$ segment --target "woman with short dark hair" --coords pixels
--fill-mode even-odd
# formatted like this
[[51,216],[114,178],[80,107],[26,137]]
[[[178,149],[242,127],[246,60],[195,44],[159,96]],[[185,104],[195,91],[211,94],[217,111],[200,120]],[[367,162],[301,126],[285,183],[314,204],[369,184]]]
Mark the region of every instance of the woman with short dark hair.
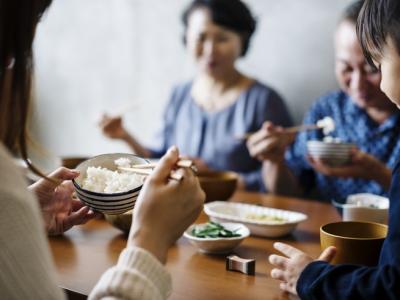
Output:
[[162,128],[151,146],[145,148],[123,127],[121,118],[105,116],[101,123],[103,131],[107,136],[127,142],[139,156],[156,158],[163,154],[169,146],[177,144],[183,155],[196,160],[199,170],[231,170],[240,174],[240,186],[248,190],[264,191],[264,186],[261,174],[261,163],[249,155],[243,136],[258,129],[267,120],[283,126],[290,126],[291,119],[282,98],[271,88],[237,70],[236,61],[248,52],[251,39],[256,27],[256,22],[246,5],[241,0],[196,0],[191,2],[184,12],[182,17],[184,28],[184,42],[198,69],[196,76],[188,82],[178,85],[174,90],[165,110]]

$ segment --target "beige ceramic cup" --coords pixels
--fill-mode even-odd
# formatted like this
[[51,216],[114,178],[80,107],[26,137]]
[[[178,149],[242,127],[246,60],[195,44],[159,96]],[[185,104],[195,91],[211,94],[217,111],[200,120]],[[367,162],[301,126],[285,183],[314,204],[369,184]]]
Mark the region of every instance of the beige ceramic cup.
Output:
[[379,260],[380,252],[382,245],[387,234],[387,226],[383,224],[366,222],[339,222],[323,225],[320,229],[320,238],[322,250],[330,246],[335,246],[338,250],[332,264],[354,264],[370,266],[376,266]]

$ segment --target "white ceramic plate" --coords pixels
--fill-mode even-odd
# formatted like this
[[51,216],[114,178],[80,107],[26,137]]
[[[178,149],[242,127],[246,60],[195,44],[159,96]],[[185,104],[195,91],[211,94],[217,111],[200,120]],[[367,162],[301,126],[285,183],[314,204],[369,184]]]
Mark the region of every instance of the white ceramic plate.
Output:
[[237,246],[242,242],[242,240],[249,236],[250,232],[248,228],[242,224],[238,223],[225,223],[219,222],[222,226],[229,230],[234,231],[241,235],[237,237],[223,238],[202,238],[196,237],[192,235],[192,228],[196,227],[200,228],[206,226],[207,223],[201,224],[195,224],[189,227],[184,233],[184,237],[188,239],[190,243],[197,247],[200,252],[212,254],[221,254],[230,252]]
[[299,223],[307,219],[305,214],[297,212],[271,208],[248,204],[218,201],[217,201],[204,204],[204,211],[209,216],[212,221],[221,222],[238,222],[244,224],[249,228],[252,235],[274,238],[286,235],[292,232]]

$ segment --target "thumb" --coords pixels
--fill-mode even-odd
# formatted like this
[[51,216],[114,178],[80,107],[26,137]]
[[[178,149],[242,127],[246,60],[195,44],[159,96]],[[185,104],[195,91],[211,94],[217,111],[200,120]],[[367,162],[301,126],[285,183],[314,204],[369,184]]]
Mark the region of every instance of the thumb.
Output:
[[71,180],[79,176],[80,172],[76,170],[72,170],[64,167],[61,167],[59,168],[50,174],[49,173],[48,178],[55,182],[59,182],[60,183],[65,180]]
[[321,254],[318,259],[319,260],[329,262],[327,263],[331,262],[336,254],[337,250],[336,248],[337,247],[331,246],[327,248],[321,253]]
[[154,180],[158,181],[159,182],[165,182],[169,176],[172,169],[173,169],[177,162],[179,158],[179,152],[176,146],[172,146],[167,152],[160,160],[155,169],[150,176]]
[[262,126],[263,129],[272,130],[274,128],[274,124],[273,123],[269,121],[265,121]]

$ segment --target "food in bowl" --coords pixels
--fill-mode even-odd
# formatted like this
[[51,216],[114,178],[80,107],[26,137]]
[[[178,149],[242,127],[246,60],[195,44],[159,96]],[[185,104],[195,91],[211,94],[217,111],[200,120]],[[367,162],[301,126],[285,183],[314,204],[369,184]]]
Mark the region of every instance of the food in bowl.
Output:
[[342,142],[340,138],[330,136],[326,136],[323,138],[323,142],[328,143],[336,143],[338,144]]
[[275,222],[280,223],[285,222],[289,221],[288,220],[282,217],[271,215],[250,213],[246,215],[245,218],[251,221],[260,221]]
[[[103,167],[98,166],[98,167],[92,166],[87,168],[86,172],[86,176],[81,187],[87,190],[96,192],[105,193],[116,193],[128,191],[142,185],[145,177],[141,175],[131,173],[127,171],[121,171],[117,170],[113,171]],[[131,162],[129,158],[123,157],[115,160],[114,163],[116,167],[131,167]]]
[[[241,223],[247,226],[251,232],[252,235],[274,238],[283,236],[291,233],[300,222],[304,221],[308,218],[305,214],[298,212],[272,208],[249,204],[217,201],[215,201],[204,205],[204,211],[210,218],[213,222],[234,222]],[[257,220],[252,218],[248,218],[248,216],[269,216],[263,220]]]
[[224,238],[237,237],[241,235],[237,233],[236,234],[237,229],[231,231],[226,228],[222,225],[218,223],[210,221],[204,226],[194,226],[191,232],[193,236],[200,238]]
[[332,117],[327,116],[317,121],[317,126],[323,130],[324,135],[327,135],[334,131],[336,126],[334,121]]
[[[89,159],[79,164],[76,168],[81,174],[73,180],[76,193],[79,199],[93,210],[107,214],[121,214],[134,208],[136,200],[143,185],[143,181],[134,179],[134,185],[123,181],[117,180],[115,182],[111,175],[111,185],[107,191],[101,191],[100,185],[105,189],[105,185],[100,184],[97,187],[96,179],[102,180],[108,175],[92,178],[94,181],[88,185],[84,183],[88,176],[87,170],[92,167],[107,169],[114,172],[118,170],[118,164],[123,165],[129,161],[125,160],[119,161],[116,165],[115,161],[121,158],[129,159],[131,165],[142,164],[149,163],[144,159],[132,154],[116,153],[110,154],[103,154]],[[126,176],[139,176],[132,174],[126,174]]]
[[[222,254],[229,253],[243,241],[247,237],[250,235],[250,231],[245,225],[237,223],[228,223],[220,223],[217,225],[213,225],[209,223],[200,224],[196,224],[189,227],[184,233],[184,237],[202,253],[211,254]],[[201,235],[201,237],[196,236],[194,233],[210,230],[210,226],[214,228],[212,230],[218,231],[218,235],[221,234],[222,236],[217,236],[216,237],[217,233],[211,233],[212,237],[206,236]],[[223,236],[226,232],[235,236]]]

